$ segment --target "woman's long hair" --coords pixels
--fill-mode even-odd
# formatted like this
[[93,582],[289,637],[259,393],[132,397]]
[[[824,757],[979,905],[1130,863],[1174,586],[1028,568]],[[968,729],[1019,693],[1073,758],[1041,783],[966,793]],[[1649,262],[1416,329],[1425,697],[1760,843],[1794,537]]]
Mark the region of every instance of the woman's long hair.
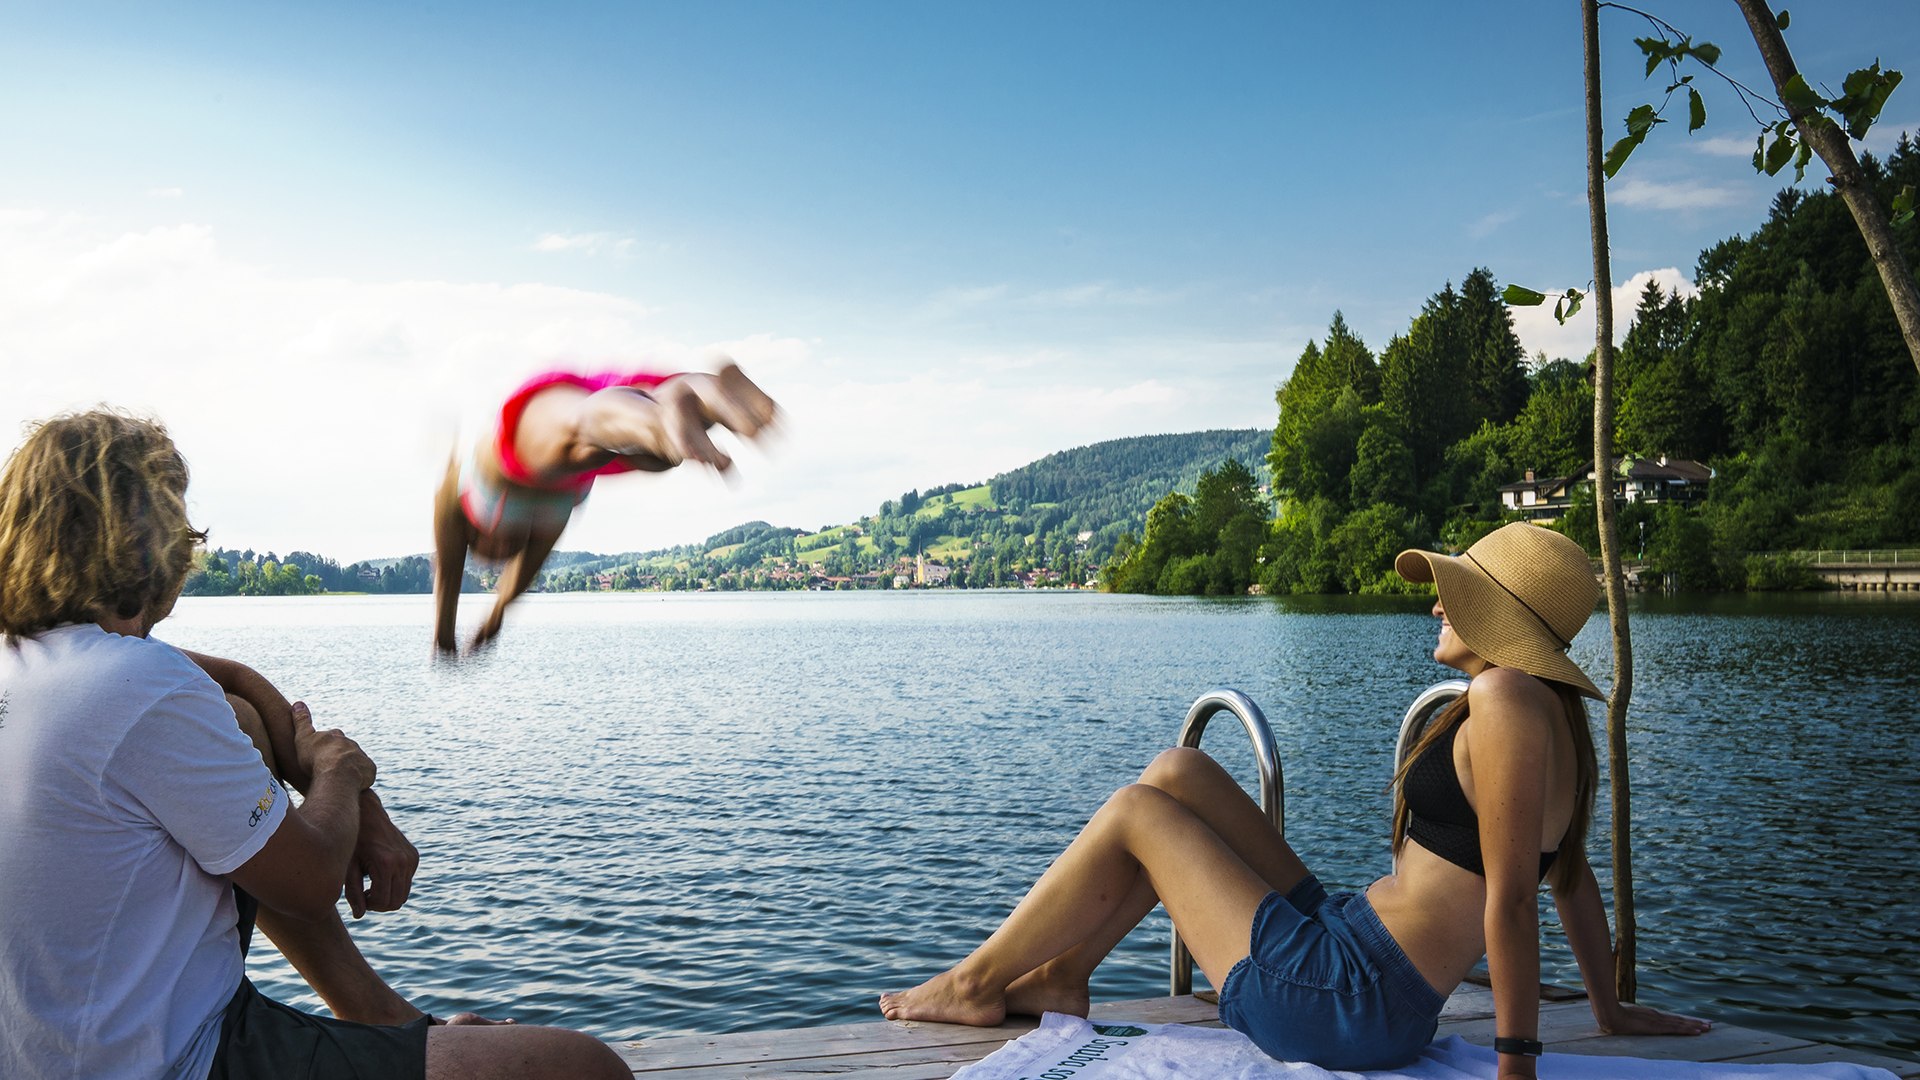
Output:
[[[1575,755],[1575,786],[1572,816],[1547,879],[1555,890],[1570,888],[1580,867],[1585,865],[1585,840],[1591,822],[1598,777],[1596,752],[1582,696],[1569,686],[1547,680],[1560,699]],[[1394,802],[1392,832],[1392,851],[1397,856],[1405,842],[1410,814],[1404,792],[1405,780],[1413,762],[1467,718],[1469,711],[1469,695],[1463,694],[1422,726],[1397,768],[1394,779]]]

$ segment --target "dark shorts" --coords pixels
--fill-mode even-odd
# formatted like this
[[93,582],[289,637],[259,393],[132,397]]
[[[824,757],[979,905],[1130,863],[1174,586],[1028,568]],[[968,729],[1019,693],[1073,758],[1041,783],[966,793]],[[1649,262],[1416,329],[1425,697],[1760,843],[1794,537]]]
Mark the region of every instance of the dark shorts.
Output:
[[424,1016],[401,1027],[352,1023],[305,1013],[264,997],[244,978],[224,1012],[219,1045],[208,1080],[425,1080],[428,1018]]
[[1433,1037],[1445,998],[1432,988],[1394,941],[1360,892],[1328,895],[1316,878],[1308,876],[1288,894],[1270,893],[1256,911],[1251,928],[1250,954],[1231,970],[1220,990],[1219,1018],[1278,1060],[1307,1061],[1327,1069],[1361,1071],[1398,1067],[1413,1061]]

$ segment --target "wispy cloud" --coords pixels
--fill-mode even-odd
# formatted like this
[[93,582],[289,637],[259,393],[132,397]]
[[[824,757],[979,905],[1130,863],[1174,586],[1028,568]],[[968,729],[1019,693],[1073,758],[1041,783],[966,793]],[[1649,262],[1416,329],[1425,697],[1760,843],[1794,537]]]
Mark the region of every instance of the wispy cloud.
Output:
[[180,187],[157,187],[149,189],[146,193],[149,198],[158,199],[178,199],[183,197],[185,193],[184,189]]
[[1620,205],[1644,209],[1676,211],[1689,211],[1741,205],[1751,200],[1750,196],[1733,186],[1696,181],[1658,182],[1635,176],[1629,176],[1609,186],[1609,200]]
[[1027,311],[1053,311],[1102,307],[1141,307],[1169,303],[1181,297],[1177,291],[1146,286],[1124,286],[1109,282],[1088,282],[1020,292],[1006,283],[952,287],[935,292],[921,308],[921,315],[930,318],[946,318],[984,309],[997,308]]
[[592,257],[604,255],[617,259],[631,257],[635,247],[635,240],[631,237],[605,232],[573,233],[548,232],[538,237],[532,245],[532,250],[543,252],[573,252]]
[[1755,146],[1755,140],[1753,134],[1719,134],[1711,136],[1695,136],[1688,139],[1684,145],[1695,152],[1711,156],[1745,159],[1751,159]]
[[[724,485],[696,467],[606,484],[569,531],[567,544],[591,550],[631,550],[682,543],[755,518],[812,528],[870,513],[882,498],[926,483],[975,482],[1066,447],[1143,433],[1271,424],[1276,341],[1127,339],[1096,346],[1011,345],[995,352],[958,348],[880,357],[773,329],[716,341],[673,339],[654,329],[641,299],[537,283],[376,280],[307,276],[246,264],[223,251],[213,228],[174,218],[131,233],[73,215],[0,207],[0,369],[17,374],[0,400],[0,455],[30,419],[104,400],[161,416],[195,468],[190,509],[220,543],[283,551],[298,546],[347,560],[427,550],[424,507],[459,430],[483,431],[507,391],[534,370],[559,365],[711,371],[716,354],[731,355],[783,405],[783,438],[744,446],[721,431],[739,463]],[[993,285],[953,298],[975,302],[1126,303],[1152,294],[1109,285],[1023,293]],[[342,417],[381,439],[328,439],[328,418]],[[279,404],[293,397],[315,421],[289,423]]]
[[1521,216],[1519,212],[1514,210],[1501,210],[1489,213],[1470,223],[1465,230],[1471,239],[1483,239]]

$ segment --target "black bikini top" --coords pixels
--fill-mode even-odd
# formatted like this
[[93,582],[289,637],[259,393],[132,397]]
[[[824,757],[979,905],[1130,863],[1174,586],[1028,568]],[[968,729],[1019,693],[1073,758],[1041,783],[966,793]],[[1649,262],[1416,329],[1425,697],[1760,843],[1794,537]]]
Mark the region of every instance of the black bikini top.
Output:
[[[1477,875],[1485,877],[1477,815],[1466,799],[1453,762],[1453,745],[1460,727],[1457,723],[1430,745],[1412,764],[1404,777],[1403,792],[1409,813],[1406,834],[1437,855]],[[1544,879],[1558,851],[1540,852],[1539,875]]]

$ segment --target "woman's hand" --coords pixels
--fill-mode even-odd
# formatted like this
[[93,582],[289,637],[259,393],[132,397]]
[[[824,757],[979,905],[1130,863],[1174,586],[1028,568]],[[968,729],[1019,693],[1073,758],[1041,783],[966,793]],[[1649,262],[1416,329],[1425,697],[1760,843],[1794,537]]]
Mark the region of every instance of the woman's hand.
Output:
[[1596,1008],[1596,1019],[1603,1035],[1676,1035],[1697,1036],[1711,1029],[1711,1021],[1667,1012],[1632,1004],[1617,1004],[1604,1015]]

